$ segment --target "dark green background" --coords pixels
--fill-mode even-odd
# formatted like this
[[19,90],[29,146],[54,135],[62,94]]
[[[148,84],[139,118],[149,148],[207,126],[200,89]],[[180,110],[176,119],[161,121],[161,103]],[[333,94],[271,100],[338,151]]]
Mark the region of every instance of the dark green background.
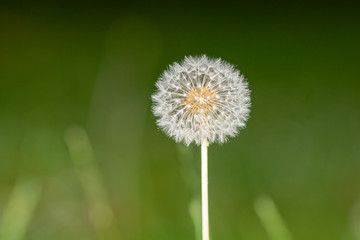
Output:
[[130,4],[116,3],[59,3],[6,4],[0,5],[0,220],[10,198],[12,190],[19,181],[39,181],[42,190],[25,234],[25,239],[101,239],[89,217],[89,197],[84,194],[84,186],[93,186],[88,182],[82,183],[66,143],[66,133],[81,127],[88,133],[94,153],[95,166],[103,183],[103,189],[114,214],[114,227],[119,231],[109,231],[104,239],[144,240],[195,239],[194,227],[189,212],[189,202],[200,193],[199,177],[200,153],[197,147],[178,145],[158,130],[151,112],[151,95],[155,90],[154,83],[171,62],[182,60],[186,55],[206,54],[212,57],[220,57],[238,67],[248,80],[252,95],[252,112],[246,128],[238,136],[222,146],[214,144],[209,147],[209,185],[211,234],[213,240],[251,239],[270,239],[254,210],[254,202],[259,196],[268,195],[274,202],[294,240],[351,240],[360,239],[360,212],[357,207],[360,200],[360,91],[359,74],[360,52],[360,7],[350,2],[312,3],[260,2],[237,4],[225,1],[196,3],[136,2]]

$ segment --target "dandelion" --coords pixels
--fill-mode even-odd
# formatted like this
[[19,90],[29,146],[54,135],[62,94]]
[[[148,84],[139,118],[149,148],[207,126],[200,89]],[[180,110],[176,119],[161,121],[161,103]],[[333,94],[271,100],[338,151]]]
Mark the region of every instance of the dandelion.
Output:
[[239,71],[235,69],[232,65],[219,59],[211,59],[204,55],[200,57],[187,57],[180,63],[173,63],[162,75],[156,83],[158,89],[152,97],[154,114],[157,118],[157,123],[162,130],[169,136],[174,138],[176,142],[183,142],[187,145],[194,143],[201,146],[202,204],[202,216],[203,240],[209,240],[208,213],[207,147],[209,143],[217,142],[222,143],[226,142],[228,138],[236,136],[241,128],[244,128],[250,112],[250,92],[246,81]]

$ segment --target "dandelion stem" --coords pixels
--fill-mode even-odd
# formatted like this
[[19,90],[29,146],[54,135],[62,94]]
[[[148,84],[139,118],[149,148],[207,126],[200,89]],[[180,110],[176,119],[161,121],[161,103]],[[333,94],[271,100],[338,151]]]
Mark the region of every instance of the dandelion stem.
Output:
[[207,139],[205,138],[202,143],[201,148],[201,180],[202,200],[202,240],[209,240],[209,228],[208,197],[208,155],[207,151],[208,145]]

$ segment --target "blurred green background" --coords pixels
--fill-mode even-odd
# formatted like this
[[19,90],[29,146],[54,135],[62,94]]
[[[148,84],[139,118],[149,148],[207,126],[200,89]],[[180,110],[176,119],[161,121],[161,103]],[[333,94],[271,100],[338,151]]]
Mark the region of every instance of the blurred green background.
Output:
[[238,136],[222,146],[210,145],[209,153],[210,228],[212,239],[327,240],[360,240],[360,89],[359,74],[360,52],[360,7],[350,2],[257,2],[250,3],[212,2],[194,3],[188,2],[78,3],[57,1],[50,3],[4,3],[0,5],[0,240],[82,239],[157,240],[199,239],[200,152],[197,147],[177,144],[158,130],[151,112],[151,97],[156,79],[170,63],[181,60],[187,55],[207,54],[212,57],[220,57],[238,67],[248,80],[252,94],[252,112],[246,128]]

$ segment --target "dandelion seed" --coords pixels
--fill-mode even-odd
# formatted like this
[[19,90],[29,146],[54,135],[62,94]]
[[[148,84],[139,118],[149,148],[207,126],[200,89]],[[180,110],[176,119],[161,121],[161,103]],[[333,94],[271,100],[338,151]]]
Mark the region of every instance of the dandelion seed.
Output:
[[193,142],[198,145],[201,145],[201,178],[202,200],[202,232],[203,240],[209,240],[208,194],[208,156],[207,152],[208,144],[213,142],[224,143],[229,137],[233,137],[238,134],[239,129],[243,128],[249,116],[250,100],[250,93],[248,85],[243,76],[230,64],[225,62],[220,59],[211,59],[204,55],[200,57],[187,57],[180,63],[175,63],[166,70],[159,79],[156,84],[158,89],[156,93],[152,95],[154,115],[158,117],[157,123],[164,132],[178,142],[183,142],[187,145]]
[[173,138],[178,142],[183,142],[187,145],[194,142],[199,146],[205,138],[210,143],[216,142],[223,143],[230,137],[235,137],[238,133],[239,129],[243,128],[249,116],[250,99],[248,85],[243,76],[230,64],[218,59],[211,59],[205,56],[198,57],[186,57],[181,64],[175,63],[168,68],[161,76],[156,84],[158,90],[152,97],[154,104],[153,109],[154,115],[158,117],[157,124],[164,130],[166,134]]

